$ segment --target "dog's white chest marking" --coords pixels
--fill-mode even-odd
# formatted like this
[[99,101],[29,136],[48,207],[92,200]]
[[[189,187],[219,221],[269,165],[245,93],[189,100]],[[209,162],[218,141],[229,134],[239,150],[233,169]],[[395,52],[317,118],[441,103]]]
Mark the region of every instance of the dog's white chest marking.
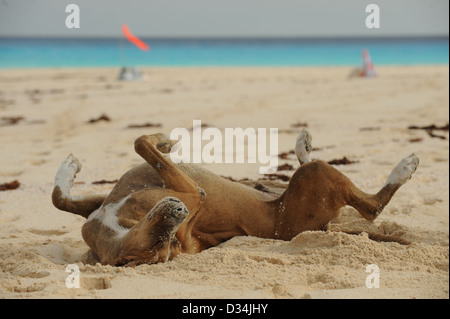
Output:
[[128,199],[132,195],[129,195],[124,198],[118,202],[112,203],[106,204],[108,205],[103,205],[95,211],[88,217],[87,222],[91,221],[92,219],[96,219],[100,220],[103,224],[105,226],[117,233],[117,237],[123,237],[128,233],[129,229],[119,225],[117,213],[123,205]]

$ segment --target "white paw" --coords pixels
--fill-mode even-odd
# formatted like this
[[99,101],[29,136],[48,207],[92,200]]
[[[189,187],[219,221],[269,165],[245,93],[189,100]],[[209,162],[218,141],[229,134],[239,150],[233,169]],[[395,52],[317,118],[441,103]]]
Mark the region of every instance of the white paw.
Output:
[[311,140],[312,142],[312,137],[309,131],[305,129],[303,129],[300,133],[297,138],[296,145],[296,150],[298,146],[299,147],[303,147],[306,150],[308,154],[312,151],[312,147]]
[[312,150],[312,143],[311,145],[312,138],[310,132],[305,129],[303,129],[300,133],[297,138],[295,149],[295,153],[298,159],[301,164],[305,163],[310,162],[309,154]]
[[419,163],[419,159],[414,153],[400,161],[391,173],[386,183],[387,184],[404,184],[410,179],[412,175],[416,170]]
[[69,168],[73,169],[75,173],[77,173],[81,170],[82,166],[82,165],[79,161],[73,154],[69,154],[63,163]]
[[63,161],[56,174],[55,179],[55,187],[59,186],[64,197],[65,196],[70,196],[70,190],[73,184],[73,181],[76,175],[80,170],[82,166],[78,159],[71,154],[70,153],[64,161]]

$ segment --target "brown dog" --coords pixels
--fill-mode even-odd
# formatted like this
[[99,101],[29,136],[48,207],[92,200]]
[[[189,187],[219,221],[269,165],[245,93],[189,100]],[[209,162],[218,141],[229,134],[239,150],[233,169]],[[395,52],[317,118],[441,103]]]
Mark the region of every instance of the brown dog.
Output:
[[310,161],[311,139],[308,131],[302,131],[297,139],[295,151],[301,165],[293,175],[285,191],[281,193],[266,188],[262,190],[228,180],[198,166],[190,164],[174,164],[162,154],[169,152],[175,143],[162,134],[139,137],[135,142],[135,150],[146,162],[132,169],[123,175],[109,195],[71,196],[70,191],[75,177],[82,165],[70,154],[62,164],[56,175],[52,199],[56,208],[88,218],[82,229],[83,238],[102,264],[119,265],[131,265],[168,261],[181,252],[196,253],[221,243],[235,236],[246,235],[287,240],[306,230],[324,230],[329,222],[338,215],[339,209],[346,205],[352,206],[368,220],[374,220],[380,213],[401,185],[409,179],[416,169],[420,160],[413,154],[402,160],[393,170],[385,184],[377,194],[371,195],[359,190],[345,175],[323,161]]

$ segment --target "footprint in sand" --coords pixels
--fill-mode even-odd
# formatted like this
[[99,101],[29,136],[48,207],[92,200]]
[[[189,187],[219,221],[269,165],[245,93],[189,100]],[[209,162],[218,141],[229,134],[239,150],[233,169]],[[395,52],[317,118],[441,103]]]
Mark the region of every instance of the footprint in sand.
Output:
[[286,285],[282,284],[276,284],[272,287],[272,291],[276,298],[277,297],[282,297],[280,298],[287,297],[293,297],[293,296],[289,291],[288,287]]
[[23,174],[24,171],[22,170],[0,170],[0,176],[7,177],[17,177]]
[[30,164],[34,166],[39,166],[44,164],[48,161],[44,159],[33,159],[29,161]]
[[42,156],[46,156],[51,155],[51,151],[40,151],[38,152],[34,152],[33,155]]
[[8,291],[10,292],[17,293],[29,293],[43,291],[48,285],[48,283],[38,282],[36,282],[30,285],[26,286],[16,282],[12,283],[4,282],[6,283],[2,283],[3,288]]
[[70,244],[53,243],[48,243],[50,244],[45,244],[37,248],[38,253],[43,257],[49,261],[55,264],[59,265],[63,265],[69,263],[75,263],[81,260],[81,252],[74,251],[74,247],[70,246]]
[[27,266],[25,265],[21,265],[19,266],[13,270],[12,274],[15,275],[26,278],[43,278],[49,276],[50,274],[49,272],[44,270],[38,269],[31,269]]
[[80,278],[80,288],[91,290],[102,290],[111,288],[111,283],[109,279],[108,278],[100,277],[95,277],[83,276],[83,274]]
[[32,229],[28,229],[28,231],[34,234],[44,236],[59,236],[68,233],[68,231],[54,230],[46,230]]
[[437,203],[443,202],[443,200],[437,197],[433,196],[424,196],[426,197],[422,198],[424,204],[427,205],[435,205]]

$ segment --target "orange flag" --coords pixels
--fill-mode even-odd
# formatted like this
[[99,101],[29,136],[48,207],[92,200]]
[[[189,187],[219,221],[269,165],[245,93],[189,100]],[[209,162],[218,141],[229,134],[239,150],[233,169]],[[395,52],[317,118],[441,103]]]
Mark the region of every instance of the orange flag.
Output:
[[144,51],[149,51],[150,47],[144,42],[137,37],[132,34],[126,24],[123,24],[122,26],[122,30],[125,36],[130,42],[134,44],[140,49]]

